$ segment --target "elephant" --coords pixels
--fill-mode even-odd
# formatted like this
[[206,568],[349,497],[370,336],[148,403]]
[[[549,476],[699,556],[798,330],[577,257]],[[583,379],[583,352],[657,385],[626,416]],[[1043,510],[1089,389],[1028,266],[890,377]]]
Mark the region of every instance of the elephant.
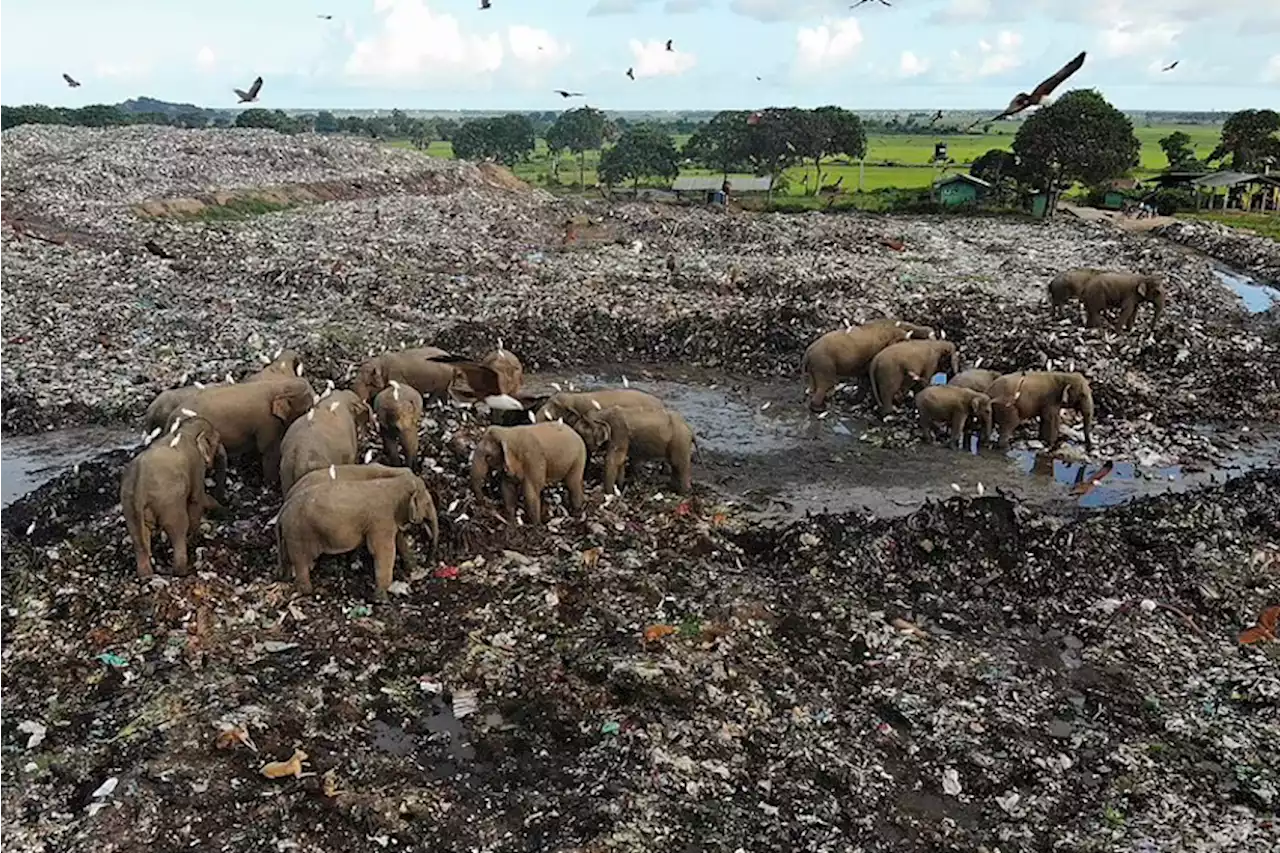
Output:
[[367,401],[394,380],[414,388],[424,395],[444,395],[452,384],[455,374],[455,366],[447,361],[435,360],[440,357],[451,358],[450,353],[435,347],[424,347],[398,351],[386,352],[365,361],[360,367],[351,389],[363,399]]
[[550,421],[566,417],[572,420],[582,417],[590,411],[596,411],[611,408],[623,408],[661,410],[665,408],[662,401],[652,395],[634,389],[624,388],[622,389],[605,389],[588,392],[558,392],[547,399],[537,411],[536,417],[539,422]]
[[370,407],[351,390],[330,392],[321,398],[306,414],[293,422],[284,433],[280,449],[280,482],[283,493],[287,495],[296,481],[306,473],[332,465],[355,464],[359,451],[359,435],[367,427],[370,419]]
[[902,389],[905,379],[913,384],[922,381],[927,383],[936,372],[945,371],[949,377],[959,372],[959,360],[957,348],[953,342],[942,340],[910,340],[890,345],[875,355],[871,362],[869,370],[872,392],[881,414],[886,415],[892,411],[897,396]]
[[1060,314],[1061,308],[1073,299],[1078,299],[1086,283],[1094,277],[1105,271],[1097,268],[1080,267],[1067,270],[1058,274],[1048,284],[1048,295],[1052,308],[1052,316],[1056,319]]
[[[416,558],[404,534],[407,527],[429,523],[432,539],[432,555],[438,546],[439,527],[434,502],[423,480],[406,469],[371,466],[339,466],[309,473],[289,493],[277,519],[277,540],[281,578],[292,575],[299,594],[312,595],[311,570],[319,555],[346,553],[364,544],[375,561],[375,601],[386,602],[393,577],[395,559],[398,552],[410,570],[416,566]],[[375,469],[385,469],[355,475],[350,469]]]
[[863,377],[873,358],[883,349],[892,344],[910,339],[925,339],[937,337],[932,328],[892,319],[878,319],[850,329],[840,329],[826,333],[809,345],[802,358],[801,367],[806,377],[810,410],[817,412],[825,409],[827,396],[842,377]]
[[992,401],[994,417],[1000,432],[999,448],[1007,449],[1015,429],[1021,422],[1040,416],[1040,439],[1049,448],[1055,447],[1059,442],[1060,411],[1063,407],[1075,409],[1082,415],[1086,452],[1092,452],[1092,427],[1094,415],[1094,402],[1088,380],[1080,373],[1056,372],[1023,372],[1001,376],[987,391]]
[[920,426],[926,442],[933,442],[935,424],[941,422],[949,425],[951,438],[959,450],[965,447],[966,425],[972,417],[979,422],[979,447],[990,444],[993,414],[991,398],[987,394],[965,387],[949,385],[930,385],[916,394],[914,401],[920,420]]
[[573,427],[583,439],[589,454],[605,447],[604,492],[611,493],[623,483],[625,467],[629,459],[664,459],[670,465],[673,489],[686,494],[692,489],[691,469],[695,438],[692,428],[679,413],[669,410],[611,408],[600,411],[591,410],[574,422]]
[[301,377],[303,373],[303,367],[300,355],[295,351],[287,349],[280,351],[273,360],[257,372],[246,377],[244,381],[249,382],[283,378]]
[[521,390],[523,383],[523,366],[519,358],[509,351],[504,349],[500,345],[498,349],[486,355],[481,361],[482,365],[494,371],[498,378],[497,393],[514,396]]
[[127,465],[122,476],[120,498],[127,529],[134,547],[138,578],[145,580],[153,576],[151,541],[153,532],[157,526],[167,534],[174,551],[174,574],[185,575],[189,572],[188,536],[196,534],[204,511],[217,505],[205,493],[205,475],[219,457],[220,436],[212,424],[204,418],[194,417],[176,420],[170,433],[158,437]]
[[416,389],[392,379],[388,387],[379,392],[374,399],[373,408],[376,413],[384,454],[392,466],[406,465],[416,472],[420,469],[418,432],[423,412],[423,397]]
[[1082,290],[1080,298],[1086,309],[1086,326],[1092,328],[1100,326],[1103,313],[1113,308],[1120,307],[1120,313],[1115,323],[1115,330],[1132,330],[1138,306],[1141,302],[1151,302],[1154,308],[1150,328],[1153,333],[1165,308],[1165,290],[1163,282],[1156,276],[1138,274],[1110,272],[1097,275],[1087,281]]
[[[188,404],[193,397],[207,386],[196,382],[196,384],[162,391],[148,407],[144,416],[144,429],[150,434],[163,429],[170,419],[174,411]],[[244,382],[252,382],[293,377],[302,375],[302,363],[299,355],[294,350],[282,350],[275,359],[258,371],[245,377]]]
[[517,503],[517,483],[522,484],[526,518],[531,525],[539,525],[544,521],[541,494],[547,484],[563,481],[569,493],[570,507],[575,514],[584,506],[583,474],[587,457],[584,441],[571,427],[559,422],[541,422],[529,426],[511,427],[491,426],[481,438],[474,451],[470,478],[472,490],[478,500],[482,499],[483,486],[492,469],[501,468],[504,513],[508,523],[514,523]]
[[219,500],[225,500],[227,456],[239,456],[254,450],[262,455],[263,480],[269,485],[278,482],[280,471],[281,440],[290,425],[309,410],[317,399],[311,387],[305,380],[296,377],[291,379],[260,380],[255,382],[206,387],[187,402],[174,417],[198,415],[208,420],[218,432],[222,443],[216,467],[215,494]]
[[985,393],[990,386],[1001,374],[997,371],[982,369],[967,369],[950,378],[947,385],[954,387],[967,388],[974,391]]

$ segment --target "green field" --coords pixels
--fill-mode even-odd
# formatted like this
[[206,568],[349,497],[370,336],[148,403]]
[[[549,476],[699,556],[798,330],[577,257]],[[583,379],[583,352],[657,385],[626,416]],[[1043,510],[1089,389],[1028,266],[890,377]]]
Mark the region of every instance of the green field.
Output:
[[[1018,126],[1016,122],[1000,122],[987,135],[870,135],[861,184],[858,164],[842,165],[839,161],[823,163],[823,185],[829,185],[843,177],[841,189],[846,192],[896,188],[928,188],[940,175],[967,170],[969,163],[991,148],[1010,149]],[[1220,132],[1218,127],[1199,125],[1164,125],[1152,127],[1137,127],[1134,131],[1141,143],[1139,176],[1166,168],[1167,162],[1157,141],[1161,138],[1179,129],[1191,137],[1197,156],[1203,157],[1218,143]],[[515,166],[515,174],[532,183],[545,184],[552,167],[544,141],[540,139],[530,160]],[[805,195],[806,188],[802,181],[806,172],[812,182],[812,165],[790,169],[786,174],[788,195]],[[559,180],[562,185],[577,184],[578,162],[575,156],[563,155],[559,159]],[[956,162],[944,170],[931,164],[935,142],[946,142],[948,156]],[[590,187],[597,183],[596,166],[600,157],[597,150],[586,154],[585,184]],[[430,156],[453,157],[449,142],[432,142],[425,152]],[[705,169],[682,167],[681,175],[714,174]],[[678,134],[672,138],[678,147],[682,147],[689,137]],[[408,141],[393,141],[393,145],[410,147]]]

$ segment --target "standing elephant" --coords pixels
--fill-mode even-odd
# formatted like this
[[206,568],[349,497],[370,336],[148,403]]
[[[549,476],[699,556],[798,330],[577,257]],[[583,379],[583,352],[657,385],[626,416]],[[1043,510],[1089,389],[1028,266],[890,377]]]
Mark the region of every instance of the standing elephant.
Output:
[[483,486],[491,470],[499,469],[503,472],[502,492],[505,515],[509,523],[514,523],[517,500],[516,483],[522,484],[526,518],[531,525],[539,525],[544,521],[541,493],[548,484],[563,481],[569,493],[570,507],[575,514],[584,506],[583,476],[586,460],[586,449],[582,438],[569,426],[556,422],[541,422],[530,426],[510,427],[491,426],[478,442],[473,455],[470,486],[478,501],[482,498]]
[[1161,280],[1155,276],[1126,273],[1102,273],[1088,280],[1083,287],[1080,298],[1086,309],[1086,326],[1092,328],[1100,326],[1103,313],[1118,307],[1120,312],[1115,324],[1115,330],[1132,330],[1139,304],[1145,302],[1153,303],[1154,308],[1150,328],[1153,333],[1165,308],[1165,289]]
[[538,410],[536,417],[539,422],[551,421],[566,417],[570,419],[579,418],[591,411],[597,411],[610,408],[621,408],[662,410],[664,406],[661,400],[654,396],[637,390],[624,388],[625,389],[605,389],[588,392],[559,392],[548,398]]
[[207,387],[199,392],[179,412],[180,416],[189,412],[206,419],[215,427],[223,443],[217,463],[215,495],[221,500],[225,500],[225,488],[227,456],[239,456],[253,451],[261,454],[264,481],[269,485],[279,482],[281,441],[289,426],[308,411],[316,400],[313,390],[306,381],[296,377],[291,379],[264,380],[248,383]]
[[481,364],[496,372],[498,378],[497,393],[514,396],[519,392],[523,384],[523,367],[519,358],[513,353],[500,347],[488,354],[481,360]]
[[352,387],[356,394],[367,401],[394,380],[414,388],[424,395],[444,395],[448,390],[455,376],[454,365],[445,361],[433,360],[439,357],[451,357],[447,351],[433,347],[424,347],[399,351],[386,352],[365,361],[360,367]]
[[[404,468],[387,469],[383,466],[337,466],[307,474],[287,497],[276,522],[281,577],[291,574],[300,594],[312,594],[311,570],[319,555],[346,553],[364,544],[375,561],[375,601],[386,601],[393,577],[395,559],[398,552],[410,571],[417,561],[403,533],[408,527],[430,523],[433,555],[438,541],[438,520],[433,500],[422,479]],[[383,469],[356,474],[349,469],[376,469]]]
[[950,378],[947,384],[948,386],[964,388],[985,393],[990,386],[1001,374],[997,371],[982,369],[967,369]]
[[861,378],[866,372],[873,358],[883,349],[895,343],[912,339],[928,339],[937,336],[932,328],[891,319],[879,319],[853,328],[835,330],[822,335],[807,348],[800,364],[806,377],[811,411],[822,411],[826,405],[826,397],[842,378]]
[[670,466],[673,488],[682,493],[687,493],[692,489],[691,468],[695,440],[693,430],[678,412],[663,410],[612,408],[599,411],[589,411],[573,424],[591,454],[605,447],[604,491],[611,494],[623,481],[626,464],[632,459],[664,459]]
[[869,370],[872,391],[881,414],[886,415],[891,411],[899,394],[905,383],[915,384],[921,382],[927,383],[935,373],[946,372],[949,377],[959,372],[959,360],[957,348],[953,342],[942,340],[912,340],[893,344],[880,351],[872,360]]
[[1034,417],[1040,417],[1040,440],[1050,449],[1059,442],[1060,410],[1065,407],[1078,411],[1082,417],[1086,451],[1091,453],[1093,448],[1091,435],[1094,415],[1094,404],[1088,380],[1080,373],[1057,372],[1025,372],[1005,375],[992,384],[987,393],[991,397],[995,419],[1000,431],[999,447],[1008,448],[1014,431],[1019,424]]
[[418,432],[423,412],[423,398],[416,389],[392,380],[388,387],[379,392],[374,399],[373,407],[376,414],[384,453],[390,464],[395,466],[406,465],[416,472],[420,469]]
[[257,372],[246,377],[244,381],[248,382],[282,378],[301,377],[303,373],[303,365],[300,355],[295,351],[288,349],[283,349],[277,354],[274,359]]
[[1048,295],[1052,308],[1052,317],[1057,318],[1060,314],[1061,308],[1073,299],[1078,299],[1086,283],[1094,277],[1103,273],[1102,269],[1081,267],[1070,269],[1060,273],[1052,278],[1048,286]]
[[[199,383],[193,385],[170,389],[161,392],[148,407],[144,416],[144,429],[149,433],[153,433],[164,428],[175,411],[184,406],[200,391],[209,386]],[[302,363],[299,355],[293,350],[282,350],[275,359],[258,371],[245,377],[244,381],[249,382],[302,376]]]
[[305,474],[332,465],[346,465],[356,462],[359,451],[359,434],[369,424],[370,413],[368,405],[352,391],[333,391],[322,398],[303,416],[297,419],[289,426],[281,442],[280,481],[283,493],[287,495],[296,481]]
[[965,447],[966,424],[975,418],[979,424],[979,447],[990,444],[993,416],[991,399],[987,394],[964,387],[949,385],[930,385],[915,395],[914,402],[919,415],[922,434],[926,442],[933,442],[935,423],[949,424],[951,437],[959,450]]
[[153,576],[151,540],[156,526],[165,531],[173,547],[175,575],[185,575],[189,572],[188,536],[196,533],[205,510],[215,505],[206,495],[204,482],[206,473],[214,464],[220,449],[219,433],[208,420],[196,417],[176,422],[171,432],[156,439],[125,467],[121,483],[120,500],[127,528],[134,547],[138,578],[147,579]]

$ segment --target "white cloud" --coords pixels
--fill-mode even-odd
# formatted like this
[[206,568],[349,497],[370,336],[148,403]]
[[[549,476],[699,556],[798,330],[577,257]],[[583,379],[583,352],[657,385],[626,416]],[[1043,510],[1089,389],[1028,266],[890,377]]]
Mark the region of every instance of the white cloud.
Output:
[[983,39],[979,40],[976,55],[972,53],[964,54],[958,51],[952,51],[951,58],[956,74],[963,80],[970,80],[1003,74],[1022,65],[1020,50],[1022,43],[1022,37],[1014,31],[1004,30],[998,33],[994,42]]
[[639,0],[598,0],[588,11],[588,16],[599,16],[634,13],[639,10]]
[[1112,58],[1168,53],[1183,31],[1183,26],[1165,21],[1158,21],[1143,25],[1137,25],[1128,20],[1110,25],[1100,36],[1103,54]]
[[902,51],[899,63],[899,76],[906,78],[916,77],[926,73],[930,67],[930,61],[926,58],[917,57],[912,51]]
[[1280,53],[1270,56],[1262,75],[1263,82],[1276,83],[1280,83]]
[[864,39],[858,21],[852,17],[825,23],[813,28],[800,28],[796,34],[797,50],[796,62],[798,69],[813,72],[840,66],[855,56]]
[[125,60],[118,62],[100,62],[95,65],[94,72],[97,77],[104,78],[112,78],[122,80],[135,80],[147,77],[151,70],[151,63],[143,60]]
[[197,53],[195,57],[195,62],[198,67],[205,71],[211,70],[216,64],[216,53],[208,46],[202,46]]
[[348,76],[382,84],[416,86],[446,79],[452,82],[474,82],[499,70],[509,55],[512,61],[528,70],[553,66],[568,57],[569,48],[543,30],[523,25],[511,25],[503,32],[464,31],[459,18],[447,13],[432,10],[424,0],[375,0],[374,8],[380,19],[380,28],[373,36],[354,40],[354,48],[344,64]]
[[710,6],[710,0],[668,0],[664,5],[664,11],[670,14],[682,14],[695,12]]
[[983,21],[992,16],[994,12],[992,0],[951,0],[945,8],[933,13],[930,17],[931,21],[950,24],[955,23],[971,23]]
[[785,20],[803,20],[828,15],[846,13],[852,0],[732,0],[730,7],[733,12],[763,22],[773,22]]
[[636,77],[675,76],[685,73],[696,65],[696,55],[679,50],[666,51],[665,40],[653,40],[643,43],[635,39],[630,39],[629,45],[633,58],[633,69]]

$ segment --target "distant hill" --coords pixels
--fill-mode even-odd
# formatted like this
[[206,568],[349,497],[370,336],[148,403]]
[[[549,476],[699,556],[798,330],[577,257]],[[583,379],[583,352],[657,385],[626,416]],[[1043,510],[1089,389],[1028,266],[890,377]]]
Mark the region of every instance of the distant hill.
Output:
[[211,118],[219,113],[219,110],[210,109],[187,103],[174,103],[143,96],[124,101],[116,105],[120,111],[130,114],[162,114],[174,118],[187,115],[196,114]]

